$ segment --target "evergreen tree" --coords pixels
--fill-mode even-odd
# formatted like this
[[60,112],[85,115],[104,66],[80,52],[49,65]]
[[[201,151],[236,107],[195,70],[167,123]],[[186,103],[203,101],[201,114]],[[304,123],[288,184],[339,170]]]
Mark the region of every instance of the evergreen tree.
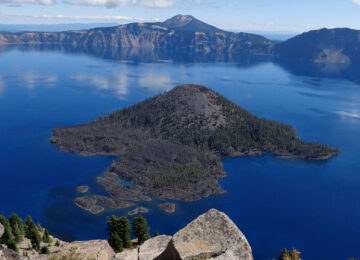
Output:
[[12,234],[10,225],[6,218],[2,215],[0,215],[0,222],[3,226],[4,228],[4,232],[0,239],[0,244],[5,244],[8,248],[18,252],[18,250]]
[[5,228],[7,226],[9,226],[9,224],[5,216],[1,215],[0,216],[0,222],[4,227]]
[[32,216],[28,216],[25,223],[25,237],[26,237],[30,239],[31,239],[32,234],[34,229],[38,230],[37,229],[37,228],[31,217]]
[[49,235],[49,233],[47,229],[45,229],[44,232],[42,239],[43,242],[46,243],[51,243],[52,241],[52,240]]
[[108,228],[107,227],[108,233],[110,239],[114,233],[118,234],[118,235],[122,241],[122,244],[124,248],[128,248],[132,247],[132,243],[130,239],[130,233],[131,231],[130,222],[126,216],[120,217],[120,218],[114,215],[113,215],[109,221],[107,222]]
[[42,248],[41,246],[40,254],[49,254],[50,252],[49,248],[47,246],[43,246]]
[[29,233],[30,237],[29,238],[31,241],[32,248],[36,250],[37,251],[41,250],[40,249],[41,243],[41,237],[36,227],[37,226],[33,227],[30,231],[29,229]]
[[23,237],[21,233],[18,225],[16,224],[13,226],[11,226],[12,233],[16,242],[19,242],[23,241]]
[[9,249],[10,249],[18,253],[18,249],[14,240],[12,239],[6,244],[8,248]]
[[124,251],[123,250],[123,244],[122,240],[119,235],[115,232],[113,233],[111,233],[109,240],[108,239],[109,244],[113,249],[116,253]]
[[138,238],[138,243],[141,244],[147,240],[151,237],[149,232],[150,228],[147,226],[147,222],[145,218],[142,216],[137,216],[139,217],[135,217],[132,224],[133,235]]
[[14,242],[13,235],[12,237],[11,229],[9,225],[3,225],[4,227],[4,232],[0,240],[0,244],[4,244],[8,246]]
[[13,227],[17,226],[19,232],[22,236],[24,233],[24,228],[23,221],[17,214],[13,213],[9,218],[9,223],[12,228],[15,228]]
[[286,248],[282,250],[280,256],[279,255],[278,260],[301,260],[301,258],[299,256],[300,254],[301,253],[294,248],[293,250],[287,250]]

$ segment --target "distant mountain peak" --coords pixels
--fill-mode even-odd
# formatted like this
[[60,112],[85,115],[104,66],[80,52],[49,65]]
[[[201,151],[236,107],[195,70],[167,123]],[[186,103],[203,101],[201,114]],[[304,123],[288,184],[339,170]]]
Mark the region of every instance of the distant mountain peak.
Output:
[[177,27],[182,27],[186,25],[196,19],[193,16],[189,15],[183,15],[179,14],[171,18],[166,20],[164,23],[165,24],[172,27],[179,28]]
[[163,25],[167,26],[167,27],[176,29],[184,31],[188,31],[207,32],[224,32],[224,31],[199,20],[194,17],[190,15],[183,15],[179,14],[163,22]]

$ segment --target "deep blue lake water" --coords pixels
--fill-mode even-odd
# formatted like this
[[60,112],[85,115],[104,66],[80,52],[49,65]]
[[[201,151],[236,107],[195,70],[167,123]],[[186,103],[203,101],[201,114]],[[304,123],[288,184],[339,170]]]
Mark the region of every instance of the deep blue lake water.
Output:
[[128,211],[107,211],[95,217],[74,206],[72,200],[78,195],[75,190],[78,185],[89,184],[93,192],[105,193],[96,183],[95,177],[100,175],[114,158],[100,157],[85,157],[61,152],[49,142],[52,128],[85,123],[113,110],[131,105],[182,83],[198,83],[212,88],[256,115],[295,125],[300,136],[309,140],[327,143],[341,150],[341,154],[328,161],[309,161],[280,159],[267,155],[256,157],[226,158],[222,161],[228,177],[221,181],[221,185],[228,193],[221,196],[213,196],[198,202],[186,203],[177,203],[177,212],[172,216],[156,209],[156,202],[142,203],[152,211],[147,217],[152,232],[172,234],[196,217],[211,208],[216,208],[228,214],[246,236],[252,246],[255,259],[270,259],[278,256],[281,249],[295,247],[302,252],[303,259],[347,259],[353,256],[360,256],[360,128],[360,71],[356,66],[349,67],[329,65],[319,66],[285,62],[197,63],[183,63],[167,62],[145,63],[104,59],[71,53],[10,50],[0,54],[0,213],[6,215],[16,212],[24,218],[29,214],[54,234],[69,240],[105,238],[106,217],[112,214],[123,215]]

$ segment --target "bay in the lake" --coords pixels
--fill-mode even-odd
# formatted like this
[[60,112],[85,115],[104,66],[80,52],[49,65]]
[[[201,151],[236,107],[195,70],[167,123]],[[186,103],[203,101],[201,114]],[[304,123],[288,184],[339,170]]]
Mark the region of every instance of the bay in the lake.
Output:
[[291,124],[297,128],[300,137],[329,144],[340,149],[342,153],[328,161],[311,161],[278,159],[268,155],[257,157],[224,158],[224,167],[228,177],[220,182],[227,194],[210,197],[201,201],[189,203],[177,202],[177,212],[172,216],[156,209],[156,202],[142,203],[152,211],[147,216],[151,232],[171,234],[208,209],[216,208],[227,213],[247,237],[253,249],[255,259],[270,259],[278,256],[281,249],[294,247],[301,251],[304,259],[347,259],[353,256],[360,256],[360,105],[360,67],[353,66],[319,65],[290,62],[253,61],[227,62],[148,62],[122,60],[56,51],[27,51],[14,49],[0,53],[0,213],[6,215],[16,212],[22,217],[30,215],[57,236],[68,239],[93,239],[106,237],[106,218],[112,214],[125,215],[127,210],[107,211],[95,217],[76,207],[71,201],[77,196],[76,186],[85,184],[98,193],[106,193],[96,182],[96,176],[100,175],[114,158],[100,157],[85,157],[60,152],[49,140],[53,128],[85,123],[111,111],[134,104],[144,99],[168,90],[181,83],[195,83],[208,86],[255,114],[259,116]]

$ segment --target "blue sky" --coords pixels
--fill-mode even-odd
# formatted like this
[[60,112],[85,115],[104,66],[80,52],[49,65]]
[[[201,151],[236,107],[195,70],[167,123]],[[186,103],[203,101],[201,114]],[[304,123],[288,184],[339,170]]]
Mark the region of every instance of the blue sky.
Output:
[[44,24],[67,23],[121,23],[155,21],[161,21],[180,13],[192,15],[199,19],[221,28],[229,30],[301,32],[324,27],[348,27],[360,29],[360,0],[238,0],[0,0],[0,24]]

